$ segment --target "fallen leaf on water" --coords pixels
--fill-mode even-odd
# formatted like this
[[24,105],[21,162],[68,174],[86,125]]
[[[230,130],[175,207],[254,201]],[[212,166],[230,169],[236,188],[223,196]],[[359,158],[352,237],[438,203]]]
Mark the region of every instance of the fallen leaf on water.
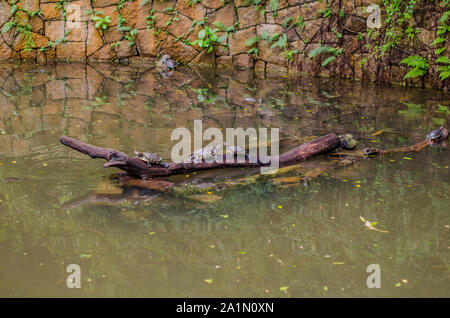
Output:
[[280,291],[287,291],[289,287],[285,286],[281,287],[280,286]]
[[384,233],[388,233],[388,231],[382,230],[380,230],[374,227],[378,222],[371,222],[367,220],[361,216],[360,217],[361,221],[363,222],[368,229]]
[[376,132],[371,135],[372,136],[376,136],[381,134],[385,131],[384,130],[380,130]]

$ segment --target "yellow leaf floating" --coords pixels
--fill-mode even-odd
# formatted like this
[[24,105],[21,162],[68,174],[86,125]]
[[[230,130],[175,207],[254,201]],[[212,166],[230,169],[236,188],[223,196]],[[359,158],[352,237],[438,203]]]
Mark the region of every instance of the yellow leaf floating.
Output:
[[372,134],[370,135],[372,136],[376,136],[381,134],[385,131],[384,130],[380,130]]
[[374,227],[373,225],[377,224],[379,222],[371,222],[367,220],[361,216],[360,217],[361,220],[368,229],[384,233],[388,233],[388,231],[382,230],[380,230]]

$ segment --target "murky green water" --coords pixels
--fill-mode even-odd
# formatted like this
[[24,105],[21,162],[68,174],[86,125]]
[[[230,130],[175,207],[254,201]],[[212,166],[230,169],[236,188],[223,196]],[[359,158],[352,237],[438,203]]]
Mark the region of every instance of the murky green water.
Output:
[[[287,78],[257,79],[247,72],[212,72],[183,69],[166,79],[151,69],[140,67],[114,67],[108,64],[90,65],[24,66],[1,64],[0,73],[0,296],[7,297],[101,297],[407,297],[449,297],[449,208],[450,172],[449,148],[431,147],[416,153],[401,153],[357,162],[352,165],[330,170],[307,182],[281,184],[271,178],[211,193],[222,198],[209,204],[178,196],[117,187],[109,178],[117,170],[101,168],[104,161],[91,159],[61,145],[57,139],[63,134],[100,146],[110,147],[130,153],[135,149],[156,151],[166,159],[170,158],[171,132],[176,127],[193,128],[193,119],[202,119],[205,127],[280,127],[281,138],[291,137],[282,150],[287,150],[311,137],[333,132],[349,132],[358,137],[361,146],[388,148],[411,145],[422,140],[431,129],[449,124],[450,96],[438,91],[389,87],[313,78]],[[241,178],[247,171],[238,170],[211,171],[170,179],[182,183],[211,183]],[[330,163],[331,158],[323,156],[280,177],[306,175]],[[81,266],[81,289],[66,288],[66,267],[69,263]],[[381,269],[381,289],[369,289],[366,284],[368,264],[379,264]],[[359,216],[376,223],[375,227],[388,233],[367,230]],[[252,101],[261,98],[262,104]]]

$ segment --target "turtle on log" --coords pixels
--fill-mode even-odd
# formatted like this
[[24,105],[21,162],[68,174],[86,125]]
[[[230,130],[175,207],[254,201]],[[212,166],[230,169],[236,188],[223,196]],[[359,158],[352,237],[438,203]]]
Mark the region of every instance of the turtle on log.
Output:
[[[196,150],[191,154],[190,154],[185,162],[192,162],[197,163],[206,161],[207,162],[215,161],[214,160],[219,157],[224,156],[224,152],[221,145],[217,145],[214,147],[207,147]],[[229,146],[225,143],[222,144],[225,148],[225,154],[230,155],[234,158],[241,155],[246,159],[248,159],[248,154],[244,150],[237,146]]]
[[158,154],[154,153],[144,152],[142,153],[135,150],[136,158],[137,158],[146,163],[148,167],[152,167],[154,165],[159,165],[165,168],[168,168],[169,165],[166,163],[162,162],[162,159]]
[[426,137],[427,140],[434,143],[439,142],[446,138],[447,137],[446,134],[448,134],[442,125],[440,128],[432,130]]

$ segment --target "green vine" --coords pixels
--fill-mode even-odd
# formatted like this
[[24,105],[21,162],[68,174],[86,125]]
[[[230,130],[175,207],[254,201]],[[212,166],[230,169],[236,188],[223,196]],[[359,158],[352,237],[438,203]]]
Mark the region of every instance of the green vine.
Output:
[[[29,11],[19,6],[20,1],[14,1],[9,2],[10,8],[10,13],[13,19],[4,24],[1,30],[2,33],[6,33],[13,28],[18,32],[20,39],[24,40],[24,52],[29,52],[36,48],[33,37],[31,24],[29,22],[30,18],[36,15],[42,16],[41,12],[39,9],[35,11]],[[20,13],[26,13],[24,14]]]

